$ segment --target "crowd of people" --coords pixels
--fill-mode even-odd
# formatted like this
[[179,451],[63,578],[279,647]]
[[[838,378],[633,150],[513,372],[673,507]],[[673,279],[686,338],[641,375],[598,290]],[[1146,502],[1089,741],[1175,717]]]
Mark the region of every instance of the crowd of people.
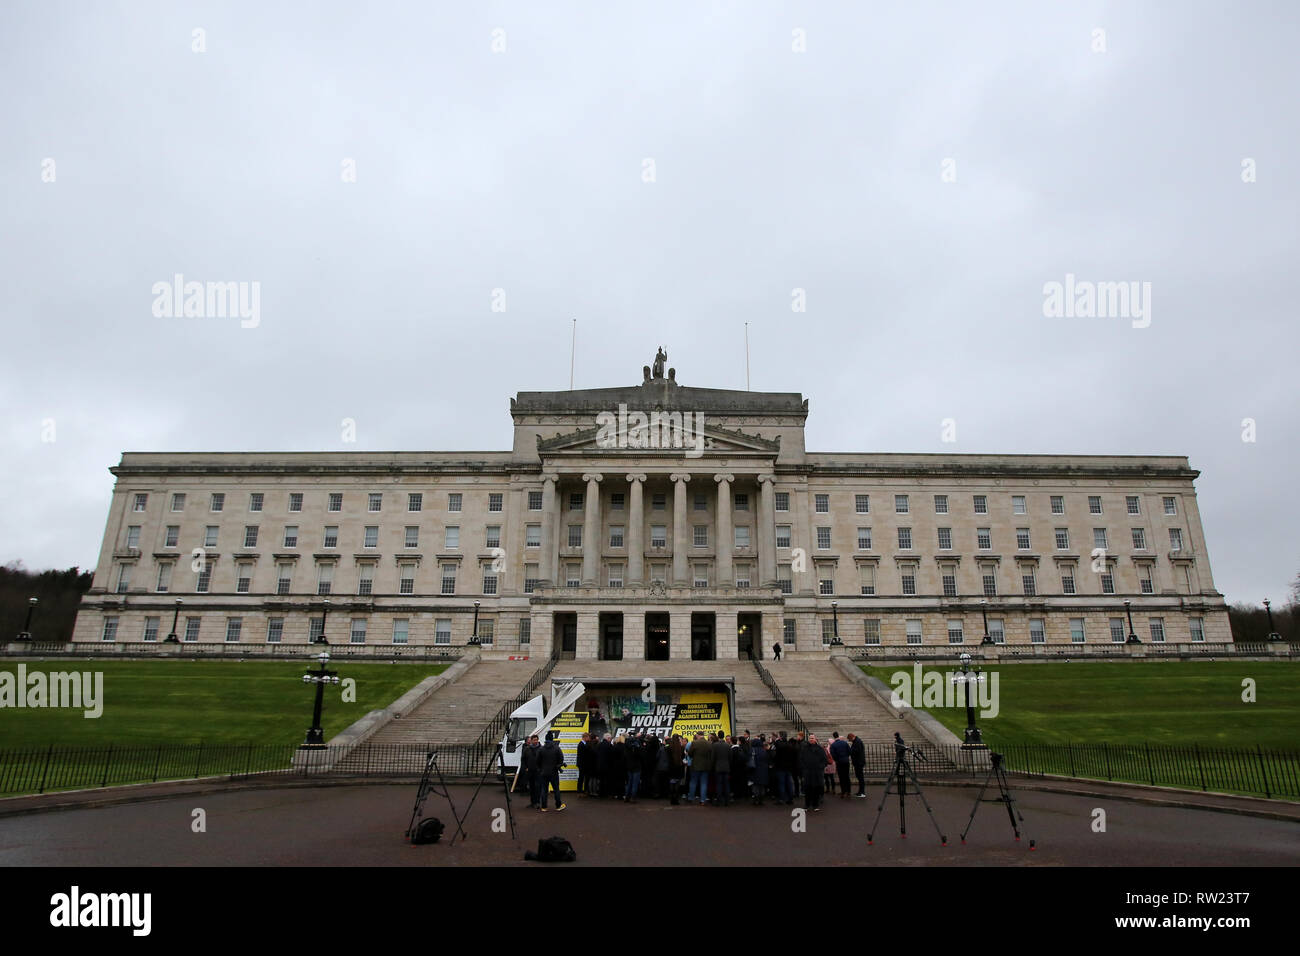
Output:
[[[827,796],[866,798],[865,746],[853,732],[842,738],[836,731],[826,743],[814,735],[800,732],[788,738],[785,732],[753,735],[747,730],[738,735],[696,733],[690,741],[675,733],[666,739],[644,732],[583,734],[576,751],[577,793],[590,797],[635,802],[642,799],[668,800],[672,804],[725,806],[747,800],[758,807],[770,802],[788,806],[801,797],[807,810],[818,812]],[[521,758],[521,779],[530,794],[530,809],[546,810],[550,791],[554,790],[556,809],[565,809],[559,793],[559,770],[565,766],[563,753],[550,732],[542,745],[534,734],[528,741]]]

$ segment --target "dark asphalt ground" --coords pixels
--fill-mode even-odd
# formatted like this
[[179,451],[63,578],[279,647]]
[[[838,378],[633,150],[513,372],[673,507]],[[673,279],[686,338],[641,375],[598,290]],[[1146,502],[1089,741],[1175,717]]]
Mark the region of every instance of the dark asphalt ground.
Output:
[[[484,788],[464,825],[469,839],[450,845],[451,821],[444,799],[431,795],[425,811],[449,824],[441,843],[416,847],[403,840],[414,802],[414,784],[247,790],[171,796],[123,805],[53,811],[0,818],[0,866],[347,866],[352,865],[463,866],[519,864],[541,836],[560,835],[573,842],[580,865],[893,866],[964,865],[1057,866],[1300,866],[1300,826],[1296,822],[1205,810],[1151,805],[1107,797],[1015,789],[1026,838],[1016,844],[1002,804],[982,803],[965,847],[959,841],[977,791],[972,787],[927,786],[926,795],[950,844],[944,848],[918,799],[908,798],[908,837],[899,836],[897,798],[891,795],[871,847],[865,840],[880,803],[881,785],[871,787],[869,799],[829,799],[823,812],[806,814],[806,832],[792,832],[791,807],[688,807],[647,800],[631,805],[568,794],[569,809],[544,813],[524,809],[525,800],[513,799],[519,839],[493,829],[493,810],[505,807],[501,789]],[[474,788],[452,786],[457,808],[463,812]],[[206,833],[191,831],[194,808],[206,810]],[[1106,812],[1106,833],[1093,832],[1094,808]]]

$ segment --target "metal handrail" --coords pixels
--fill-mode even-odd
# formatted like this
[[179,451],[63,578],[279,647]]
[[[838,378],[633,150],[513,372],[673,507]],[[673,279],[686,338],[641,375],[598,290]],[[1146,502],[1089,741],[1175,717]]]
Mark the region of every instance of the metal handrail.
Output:
[[808,728],[794,704],[785,697],[770,674],[757,658],[751,658],[752,662],[764,684],[767,686],[780,707],[783,716],[795,726],[796,730],[802,732],[807,736]]

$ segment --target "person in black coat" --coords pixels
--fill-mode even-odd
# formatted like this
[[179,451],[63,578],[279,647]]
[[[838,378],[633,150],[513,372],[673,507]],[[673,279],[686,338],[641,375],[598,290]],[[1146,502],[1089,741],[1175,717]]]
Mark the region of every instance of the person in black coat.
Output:
[[627,765],[626,760],[626,746],[624,734],[620,734],[614,741],[612,745],[608,782],[610,795],[617,799],[625,799]]
[[566,766],[564,755],[551,731],[547,731],[545,740],[538,757],[538,774],[540,781],[541,808],[544,813],[547,809],[548,789],[554,790],[557,811],[566,808],[561,796],[559,782],[559,771]]
[[537,735],[532,735],[527,740],[521,750],[520,774],[530,797],[529,809],[540,809],[540,803],[538,765],[538,759],[541,749]]
[[748,758],[741,741],[733,738],[731,742],[730,759],[730,772],[731,796],[733,800],[740,801],[748,792]]
[[857,780],[857,797],[866,797],[864,772],[865,762],[865,747],[861,739],[851,732],[847,737],[850,744],[850,761]]
[[613,766],[615,761],[613,747],[609,734],[607,732],[597,747],[597,767],[598,797],[603,798],[615,795],[617,791],[612,781],[614,774]]
[[576,748],[575,760],[578,772],[578,778],[577,793],[585,795],[587,792],[587,786],[590,776],[591,734],[584,733]]
[[750,771],[750,779],[753,804],[762,807],[769,780],[769,769],[768,762],[769,754],[764,737],[761,733],[757,738],[751,741],[750,756],[753,765]]
[[776,793],[777,800],[791,806],[794,798],[793,777],[798,771],[793,743],[782,733],[774,742],[771,750],[772,766],[775,773]]
[[638,736],[642,749],[642,776],[639,796],[657,797],[655,780],[660,744],[659,740],[653,735],[642,731]]
[[815,735],[810,734],[799,754],[799,762],[802,775],[805,803],[805,809],[813,811],[821,811],[821,800],[824,789],[824,779],[827,763],[825,752],[817,741]]

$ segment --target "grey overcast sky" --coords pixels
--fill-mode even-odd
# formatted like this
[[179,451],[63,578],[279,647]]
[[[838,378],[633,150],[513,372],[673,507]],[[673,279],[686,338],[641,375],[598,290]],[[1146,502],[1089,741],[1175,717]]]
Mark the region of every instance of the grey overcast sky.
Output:
[[[95,565],[116,464],[122,450],[432,450],[509,448],[508,398],[520,390],[568,388],[571,320],[577,318],[576,387],[634,384],[661,343],[684,385],[745,388],[744,322],[750,323],[752,388],[804,392],[810,450],[1189,455],[1217,583],[1229,600],[1282,599],[1300,567],[1294,473],[1299,463],[1296,302],[1300,5],[1292,3],[560,3],[75,3],[7,1],[0,10],[0,297],[6,358],[0,391],[7,440],[0,472],[0,557],[35,568]],[[260,283],[257,326],[229,317],[156,317],[153,285],[184,279]],[[1148,317],[1045,317],[1045,283],[1150,282]],[[341,419],[356,419],[356,444],[341,442]],[[956,442],[941,442],[942,419],[955,418]]]

